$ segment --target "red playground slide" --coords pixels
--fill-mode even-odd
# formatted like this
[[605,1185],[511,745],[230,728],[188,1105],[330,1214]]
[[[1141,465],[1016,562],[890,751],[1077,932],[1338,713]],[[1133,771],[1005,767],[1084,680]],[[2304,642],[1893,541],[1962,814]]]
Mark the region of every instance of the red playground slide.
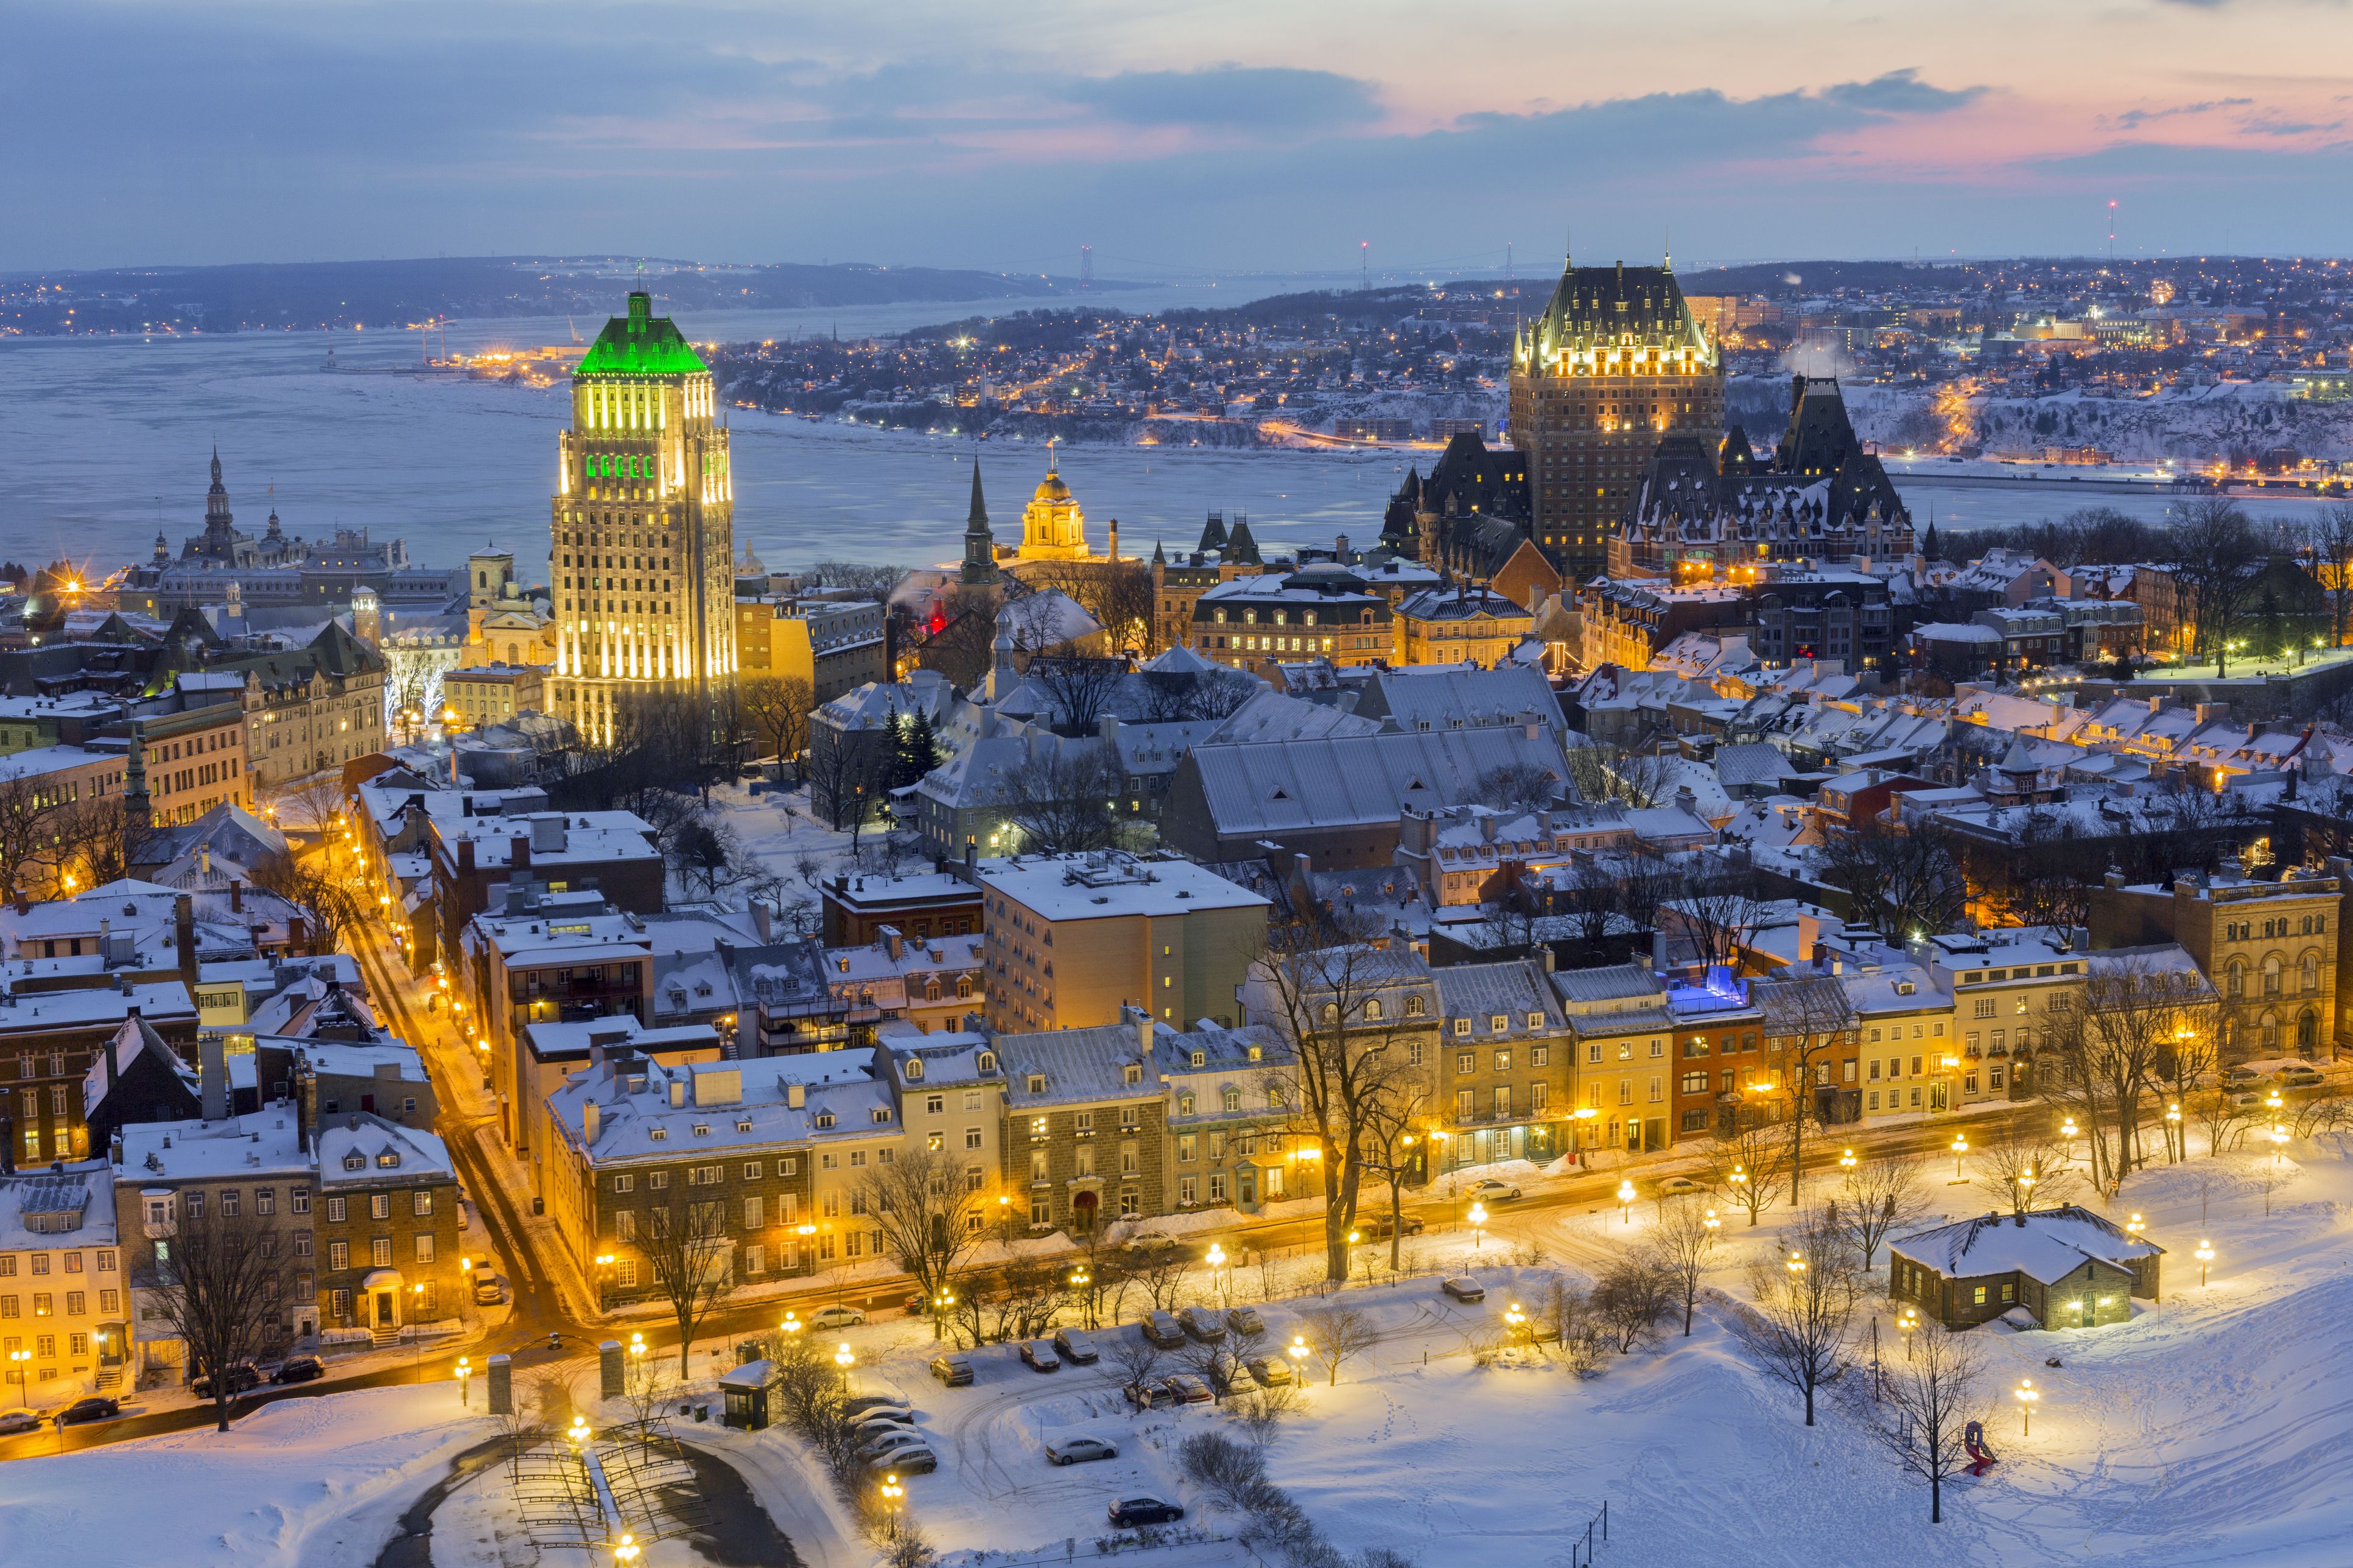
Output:
[[1971,1420],[1965,1428],[1965,1448],[1971,1461],[1968,1472],[1973,1476],[1980,1476],[1998,1460],[1998,1455],[1986,1444],[1982,1423]]

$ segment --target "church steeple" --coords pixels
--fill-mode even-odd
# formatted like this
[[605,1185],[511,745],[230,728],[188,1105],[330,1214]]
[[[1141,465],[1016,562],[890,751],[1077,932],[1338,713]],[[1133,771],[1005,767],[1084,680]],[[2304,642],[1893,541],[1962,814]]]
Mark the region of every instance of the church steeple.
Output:
[[979,464],[976,457],[973,472],[969,510],[965,537],[965,552],[960,581],[967,584],[987,584],[997,581],[993,538],[986,509]]
[[126,826],[136,829],[145,829],[153,826],[153,806],[147,783],[143,753],[143,722],[131,716],[126,703],[123,710],[129,731],[128,755],[122,798]]

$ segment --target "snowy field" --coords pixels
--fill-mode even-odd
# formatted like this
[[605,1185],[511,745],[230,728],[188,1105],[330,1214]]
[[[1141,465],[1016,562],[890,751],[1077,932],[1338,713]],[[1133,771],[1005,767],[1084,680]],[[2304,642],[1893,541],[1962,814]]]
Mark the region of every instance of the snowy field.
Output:
[[[1872,1437],[1869,1370],[1851,1372],[1807,1429],[1795,1394],[1762,1376],[1721,1327],[1721,1300],[1704,1304],[1691,1339],[1674,1331],[1582,1381],[1557,1364],[1478,1367],[1471,1351],[1493,1341],[1512,1299],[1533,1300],[1550,1272],[1588,1273],[1642,1231],[1651,1210],[1493,1210],[1483,1237],[1432,1234],[1411,1244],[1421,1269],[1472,1271],[1489,1289],[1482,1305],[1451,1302],[1425,1270],[1332,1296],[1369,1314],[1380,1339],[1328,1388],[1312,1373],[1303,1406],[1271,1440],[1271,1471],[1341,1548],[1388,1544],[1432,1567],[1567,1563],[1569,1538],[1607,1500],[1612,1522],[1604,1562],[1626,1564],[2055,1562],[2284,1568],[2345,1560],[2353,1515],[2337,1468],[2353,1441],[2353,1251],[2347,1247],[2353,1172],[2339,1143],[2306,1148],[2265,1203],[2260,1154],[2159,1167],[2135,1178],[2118,1209],[2143,1213],[2166,1257],[2163,1300],[2124,1324],[2057,1335],[1979,1329],[1989,1435],[2001,1459],[1985,1478],[1948,1483],[1946,1523],[1929,1526],[1925,1488],[1901,1474]],[[0,1467],[0,1562],[26,1562],[60,1539],[92,1563],[348,1565],[372,1562],[403,1510],[491,1426],[459,1413],[447,1385],[290,1401],[256,1413],[224,1438],[206,1431]],[[946,1390],[924,1373],[934,1348],[923,1325],[895,1320],[852,1331],[858,1392],[903,1391],[943,1459],[938,1473],[907,1478],[909,1509],[954,1568],[1092,1550],[1112,1497],[1152,1492],[1187,1504],[1189,1523],[1217,1536],[1235,1530],[1183,1480],[1174,1451],[1189,1432],[1240,1426],[1212,1406],[1130,1414],[1108,1363],[1039,1375],[1001,1346],[973,1352],[975,1385]],[[681,1434],[733,1463],[810,1568],[863,1568],[873,1561],[797,1441],[780,1429],[747,1435],[689,1424]],[[504,1561],[487,1480],[459,1489],[437,1519],[435,1563]],[[1731,1211],[1712,1286],[1736,1295],[1747,1263],[1780,1253],[1777,1210],[1753,1230]],[[1112,1438],[1117,1459],[1056,1468],[1044,1457],[1049,1436],[1079,1431]],[[1240,1547],[1210,1542],[1128,1555],[1153,1563],[1247,1563]],[[1270,1345],[1286,1342],[1318,1300],[1306,1295],[1264,1305]],[[1947,1215],[1983,1212],[1982,1194],[1931,1170]],[[2008,1391],[2030,1375],[2043,1393],[2028,1438]],[[2201,1289],[2192,1252],[2206,1238],[2218,1249],[2211,1285]],[[1235,1299],[1259,1295],[1257,1271],[1240,1268]],[[649,1568],[698,1560],[674,1542]],[[1891,1359],[1902,1352],[1883,1309],[1880,1338]]]

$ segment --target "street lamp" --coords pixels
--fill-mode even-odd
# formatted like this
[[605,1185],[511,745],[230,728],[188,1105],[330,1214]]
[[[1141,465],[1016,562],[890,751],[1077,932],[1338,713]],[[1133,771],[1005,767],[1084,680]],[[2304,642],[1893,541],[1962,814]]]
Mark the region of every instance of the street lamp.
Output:
[[584,1415],[575,1413],[574,1419],[565,1435],[576,1449],[585,1446],[593,1434]]
[[2200,1285],[2202,1289],[2207,1284],[2209,1267],[2216,1255],[2207,1239],[2201,1238],[2199,1246],[2194,1254],[2200,1265]]
[[1621,1223],[1630,1224],[1630,1205],[1637,1194],[1630,1179],[1622,1180],[1616,1194],[1621,1209]]
[[850,1370],[855,1363],[855,1357],[847,1342],[842,1342],[833,1358],[841,1373],[845,1397],[849,1394],[850,1386],[849,1379]]
[[1526,1318],[1518,1303],[1514,1301],[1509,1304],[1505,1314],[1505,1318],[1510,1336],[1516,1337],[1522,1328],[1526,1321]]
[[1802,1276],[1807,1268],[1807,1262],[1797,1251],[1791,1251],[1785,1263],[1785,1268],[1794,1277]]
[[2022,1436],[2031,1436],[2031,1411],[2041,1394],[2033,1388],[2031,1378],[2022,1378],[2019,1385],[2013,1392],[2016,1398],[2021,1404],[2022,1412]]
[[1843,1150],[1837,1163],[1841,1169],[1851,1173],[1860,1163],[1853,1151],[1849,1148]]
[[1907,1305],[1897,1319],[1896,1326],[1903,1339],[1907,1362],[1912,1359],[1912,1336],[1917,1330],[1919,1323],[1916,1309]]
[[1720,1228],[1721,1222],[1715,1208],[1709,1207],[1705,1212],[1704,1222],[1705,1228],[1712,1233]]
[[1311,1352],[1303,1336],[1296,1334],[1285,1352],[1292,1359],[1294,1368],[1293,1379],[1295,1386],[1303,1384],[1303,1373],[1304,1361]]
[[1482,1243],[1482,1228],[1487,1217],[1487,1214],[1482,1203],[1474,1201],[1469,1211],[1467,1217],[1474,1229],[1474,1252],[1480,1249]]
[[2164,1118],[2168,1124],[2168,1132],[2169,1140],[2175,1140],[2180,1157],[2187,1158],[2186,1141],[2180,1141],[2182,1112],[2179,1102],[2169,1103]]
[[2146,1227],[2146,1223],[2141,1214],[2137,1212],[2133,1212],[2124,1228],[2130,1237],[2137,1240]]
[[780,1324],[781,1331],[788,1337],[797,1335],[804,1331],[805,1326],[798,1319],[796,1311],[789,1308]]
[[904,1489],[895,1473],[888,1473],[879,1489],[886,1510],[891,1516],[890,1533],[897,1534],[897,1515],[904,1495]]
[[470,1363],[469,1357],[459,1357],[453,1373],[460,1389],[461,1398],[461,1407],[470,1406]]
[[1956,1157],[1956,1183],[1962,1179],[1962,1159],[1968,1151],[1968,1145],[1965,1136],[1956,1135],[1950,1146]]
[[626,1532],[612,1547],[617,1568],[632,1568],[641,1554],[641,1548],[635,1542],[633,1534]]

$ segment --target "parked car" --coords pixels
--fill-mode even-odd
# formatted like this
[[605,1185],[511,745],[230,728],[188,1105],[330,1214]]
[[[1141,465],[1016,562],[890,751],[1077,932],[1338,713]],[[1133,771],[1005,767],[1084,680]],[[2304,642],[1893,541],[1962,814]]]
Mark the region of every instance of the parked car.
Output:
[[943,1355],[933,1359],[929,1365],[932,1374],[948,1386],[965,1386],[974,1383],[974,1370],[968,1359],[959,1355]]
[[1181,1373],[1169,1375],[1161,1380],[1162,1385],[1170,1391],[1178,1404],[1211,1403],[1215,1395],[1206,1380],[1193,1374]]
[[918,1446],[899,1450],[869,1462],[868,1468],[871,1473],[924,1474],[935,1472],[939,1463],[935,1452],[927,1447]]
[[879,1410],[850,1419],[849,1429],[861,1445],[890,1433],[912,1433],[916,1430],[913,1416],[902,1413],[888,1410]]
[[1229,1308],[1225,1314],[1226,1325],[1237,1334],[1260,1334],[1264,1332],[1264,1322],[1256,1310],[1245,1306]]
[[[260,1372],[253,1361],[247,1359],[231,1364],[224,1380],[228,1395],[234,1397],[259,1386],[263,1380]],[[202,1374],[191,1381],[191,1391],[199,1398],[214,1397],[214,1381],[210,1374]]]
[[1294,1373],[1286,1357],[1271,1355],[1254,1358],[1246,1363],[1246,1368],[1254,1381],[1261,1387],[1275,1387],[1294,1382]]
[[1688,1177],[1681,1176],[1670,1176],[1658,1182],[1656,1189],[1661,1197],[1699,1193],[1704,1190],[1699,1183]]
[[1133,1408],[1142,1410],[1171,1406],[1183,1403],[1181,1397],[1162,1381],[1146,1384],[1132,1383],[1123,1385],[1122,1394]]
[[120,1402],[111,1397],[90,1396],[78,1401],[58,1413],[56,1419],[62,1426],[84,1424],[118,1418],[121,1414]]
[[1484,1178],[1471,1184],[1465,1191],[1465,1195],[1472,1199],[1486,1202],[1515,1200],[1522,1196],[1522,1191],[1517,1185],[1494,1178]]
[[1483,1301],[1485,1292],[1482,1287],[1474,1279],[1468,1277],[1449,1277],[1440,1281],[1441,1291],[1459,1302],[1474,1303]]
[[1114,1500],[1108,1506],[1109,1521],[1115,1528],[1123,1529],[1169,1522],[1182,1519],[1185,1511],[1181,1506],[1151,1497]]
[[272,1375],[272,1382],[281,1384],[289,1384],[324,1378],[326,1372],[322,1360],[316,1356],[306,1355],[290,1359],[281,1364]]
[[2274,1081],[2282,1087],[2309,1088],[2323,1082],[2323,1074],[2309,1066],[2296,1065],[2280,1068],[2274,1075]]
[[507,1299],[504,1280],[496,1274],[476,1273],[473,1277],[473,1295],[477,1305],[501,1305]]
[[1222,1340],[1227,1330],[1221,1315],[1216,1309],[1195,1306],[1179,1310],[1175,1316],[1185,1332],[1201,1343],[1212,1343]]
[[856,1452],[860,1458],[870,1464],[881,1458],[902,1449],[927,1447],[927,1443],[920,1434],[904,1428],[884,1432],[871,1437],[857,1447]]
[[807,1320],[811,1328],[818,1330],[832,1330],[843,1327],[865,1324],[868,1321],[865,1312],[859,1309],[835,1304],[819,1310]]
[[1087,1333],[1074,1329],[1062,1329],[1056,1331],[1052,1337],[1053,1344],[1064,1361],[1080,1365],[1092,1364],[1100,1359],[1100,1352]]
[[871,1412],[887,1409],[895,1411],[911,1417],[915,1410],[911,1402],[898,1395],[887,1394],[875,1394],[858,1397],[845,1401],[840,1408],[846,1416],[855,1416]]
[[[1368,1233],[1373,1239],[1388,1239],[1398,1230],[1398,1223],[1392,1215],[1381,1215],[1372,1220]],[[1421,1235],[1426,1228],[1424,1220],[1418,1215],[1407,1215],[1402,1219],[1402,1234],[1408,1236]]]
[[1058,1371],[1060,1366],[1060,1361],[1052,1342],[1040,1339],[1023,1342],[1018,1352],[1020,1359],[1034,1371],[1043,1373]]
[[1148,1342],[1161,1349],[1172,1349],[1183,1346],[1187,1342],[1185,1331],[1178,1319],[1166,1311],[1155,1310],[1146,1314],[1138,1326]]
[[41,1417],[37,1411],[20,1406],[0,1411],[0,1434],[15,1434],[37,1430],[41,1424]]
[[1163,1250],[1180,1245],[1175,1237],[1147,1231],[1135,1234],[1122,1244],[1124,1249],[1133,1252],[1146,1252]]
[[1045,1447],[1050,1462],[1058,1466],[1116,1458],[1119,1450],[1113,1443],[1087,1435],[1048,1440]]

